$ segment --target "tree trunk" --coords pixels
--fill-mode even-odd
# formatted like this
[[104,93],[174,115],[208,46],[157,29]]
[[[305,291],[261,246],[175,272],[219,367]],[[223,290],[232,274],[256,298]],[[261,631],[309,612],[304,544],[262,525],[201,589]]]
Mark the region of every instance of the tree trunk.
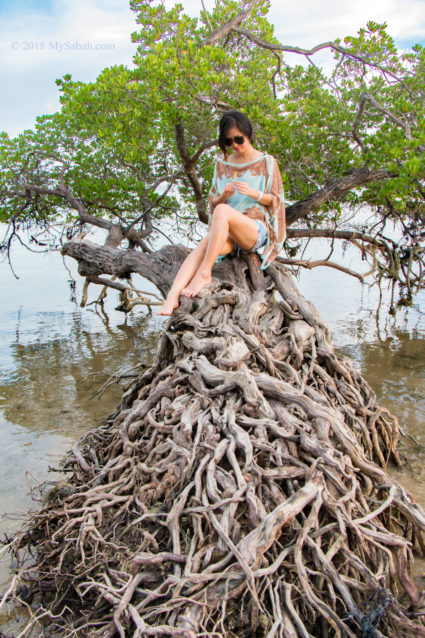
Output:
[[[284,266],[274,262],[265,274],[258,269],[257,255],[245,259],[226,259],[214,269],[214,281],[193,300],[183,299],[161,336],[154,365],[126,388],[119,409],[99,428],[85,435],[63,463],[71,475],[66,486],[46,495],[44,505],[15,539],[15,553],[24,557],[25,547],[35,547],[38,565],[22,569],[21,581],[29,581],[33,592],[54,617],[62,635],[110,638],[117,636],[251,636],[316,638],[328,636],[425,636],[421,607],[424,601],[407,572],[413,549],[424,550],[425,513],[385,471],[389,461],[400,464],[397,448],[398,420],[376,402],[375,394],[348,360],[336,357],[328,332],[314,306],[301,296]],[[168,247],[151,255],[72,242],[63,251],[79,260],[80,272],[90,278],[106,272],[124,277],[136,271],[151,279],[165,295],[186,252],[182,247]]]

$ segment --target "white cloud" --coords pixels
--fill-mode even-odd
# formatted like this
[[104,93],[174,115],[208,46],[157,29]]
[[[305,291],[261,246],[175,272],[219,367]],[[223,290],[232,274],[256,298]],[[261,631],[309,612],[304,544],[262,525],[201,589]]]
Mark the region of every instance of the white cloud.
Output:
[[70,72],[74,80],[93,81],[104,67],[119,64],[131,66],[136,47],[131,41],[131,32],[136,30],[135,15],[122,0],[103,1],[97,0],[65,0],[55,4],[51,12],[28,8],[25,21],[19,11],[5,13],[2,17],[0,31],[0,79],[2,86],[9,88],[3,94],[0,106],[0,128],[13,135],[33,125],[37,115],[53,112],[59,108],[58,89],[54,80]]
[[406,40],[425,41],[425,3],[421,0],[376,0],[372,3],[368,0],[321,0],[320,4],[311,0],[295,3],[283,3],[278,0],[271,1],[270,21],[276,25],[276,32],[282,43],[291,44],[307,47],[332,39],[354,34],[370,20],[381,23],[386,22],[388,26],[388,31],[393,38],[400,41]]

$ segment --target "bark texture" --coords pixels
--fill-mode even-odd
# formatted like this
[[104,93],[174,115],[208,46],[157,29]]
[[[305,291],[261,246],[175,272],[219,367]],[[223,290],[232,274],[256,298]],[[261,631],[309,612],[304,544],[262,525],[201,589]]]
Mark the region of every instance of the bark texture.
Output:
[[[398,420],[376,402],[375,394],[351,363],[336,356],[327,329],[313,305],[301,296],[284,266],[274,263],[263,275],[254,255],[245,261],[228,258],[213,270],[214,280],[195,300],[185,299],[171,318],[159,342],[155,364],[126,388],[119,408],[100,428],[85,435],[63,461],[70,476],[64,487],[46,495],[44,505],[15,539],[21,581],[26,581],[40,606],[39,616],[47,609],[61,636],[87,636],[105,638],[132,636],[308,637],[425,636],[422,597],[408,573],[413,551],[424,552],[425,513],[386,472],[388,462],[397,463]],[[180,248],[168,248],[150,256],[74,243],[64,250],[79,260],[81,273],[92,276],[146,271],[165,293],[185,252]],[[25,564],[29,548],[36,557],[36,565]]]

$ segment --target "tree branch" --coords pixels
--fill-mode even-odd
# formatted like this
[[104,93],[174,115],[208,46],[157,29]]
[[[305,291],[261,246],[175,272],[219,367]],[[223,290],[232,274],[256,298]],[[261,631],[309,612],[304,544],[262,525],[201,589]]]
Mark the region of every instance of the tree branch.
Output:
[[329,261],[328,259],[324,259],[312,261],[308,260],[300,260],[284,258],[279,257],[275,260],[283,264],[303,267],[307,269],[312,269],[316,267],[324,266],[332,268],[354,277],[358,279],[363,284],[365,277],[372,273],[369,270],[366,274],[359,273],[337,263]]
[[277,51],[293,53],[299,54],[308,57],[324,49],[328,48],[353,59],[361,62],[370,67],[375,68],[387,74],[403,86],[408,91],[406,84],[395,74],[386,67],[372,62],[371,59],[349,51],[349,50],[331,41],[317,45],[310,49],[306,49],[299,47],[268,42],[257,37],[251,32],[245,29],[236,26],[231,30],[243,35],[262,48],[276,52]]
[[364,111],[366,101],[365,100],[363,95],[359,101],[358,109],[352,125],[352,136],[363,152],[365,152],[365,148],[363,143],[360,137],[358,130]]
[[28,197],[28,194],[35,193],[60,197],[68,202],[78,213],[79,222],[82,224],[89,224],[109,231],[106,245],[117,246],[126,238],[146,251],[147,248],[142,240],[151,233],[151,229],[149,228],[143,231],[136,231],[130,227],[127,233],[120,224],[116,224],[107,219],[88,214],[82,202],[76,197],[64,186],[59,186],[55,189],[51,189],[30,184],[24,184],[24,191],[15,190],[15,195],[22,197]]
[[322,229],[316,229],[302,228],[300,229],[288,229],[287,234],[287,238],[317,237],[348,240],[346,241],[360,240],[378,247],[381,248],[386,248],[387,244],[375,237],[358,231],[350,230]]
[[78,263],[78,272],[90,281],[94,281],[103,275],[110,275],[125,279],[133,273],[139,274],[156,285],[165,296],[171,286],[180,265],[188,253],[181,245],[166,246],[151,254],[147,254],[137,250],[113,248],[108,246],[102,246],[84,241],[70,241],[62,247],[62,254],[74,258]]
[[367,167],[353,169],[349,175],[333,182],[314,192],[307,197],[286,208],[286,216],[287,226],[289,226],[299,219],[306,217],[312,211],[319,208],[322,205],[332,199],[340,199],[348,192],[354,188],[363,184],[386,179],[392,176],[384,169],[370,169]]
[[218,145],[218,140],[216,139],[205,143],[200,146],[200,147],[192,157],[191,160],[192,164],[194,165],[197,161],[203,152],[208,149]]
[[246,9],[234,17],[229,21],[216,29],[204,40],[204,45],[209,45],[213,44],[219,40],[226,36],[233,30],[242,22],[244,21],[256,4],[256,0],[252,0]]
[[397,116],[388,109],[378,103],[372,95],[366,92],[361,99],[368,102],[378,111],[388,116],[391,120],[405,130],[406,139],[411,140],[412,136],[410,125]]
[[202,190],[202,187],[194,170],[194,163],[193,158],[190,158],[184,135],[184,129],[181,123],[177,123],[175,126],[175,135],[177,148],[181,157],[186,174],[190,182],[194,192],[197,211],[200,221],[207,223],[208,221],[208,216],[205,207],[205,203]]

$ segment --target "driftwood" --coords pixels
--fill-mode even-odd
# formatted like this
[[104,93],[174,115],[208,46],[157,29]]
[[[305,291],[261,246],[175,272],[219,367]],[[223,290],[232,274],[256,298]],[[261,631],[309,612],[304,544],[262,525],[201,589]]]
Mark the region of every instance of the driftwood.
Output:
[[[264,276],[253,259],[227,259],[213,270],[214,280],[195,300],[184,299],[160,339],[154,365],[127,387],[118,410],[99,428],[85,435],[63,461],[69,476],[65,492],[46,496],[43,506],[16,537],[14,544],[20,580],[30,586],[31,597],[39,606],[30,624],[40,636],[37,616],[50,616],[50,627],[63,637],[174,636],[193,638],[200,636],[328,637],[425,636],[423,598],[407,571],[414,552],[424,552],[425,514],[408,493],[386,474],[387,463],[401,464],[397,450],[398,420],[377,402],[375,394],[350,362],[336,357],[327,329],[312,304],[302,297],[282,265],[274,263]],[[99,249],[97,263],[87,246],[75,243],[64,250],[80,260],[80,271],[87,275],[90,264],[101,263],[99,271],[122,275],[126,271],[116,250],[105,267],[105,248]],[[176,266],[161,281],[165,293],[185,252],[180,248]],[[157,255],[151,264],[150,277],[160,279],[155,267],[161,260]],[[127,272],[146,268],[133,257]]]

